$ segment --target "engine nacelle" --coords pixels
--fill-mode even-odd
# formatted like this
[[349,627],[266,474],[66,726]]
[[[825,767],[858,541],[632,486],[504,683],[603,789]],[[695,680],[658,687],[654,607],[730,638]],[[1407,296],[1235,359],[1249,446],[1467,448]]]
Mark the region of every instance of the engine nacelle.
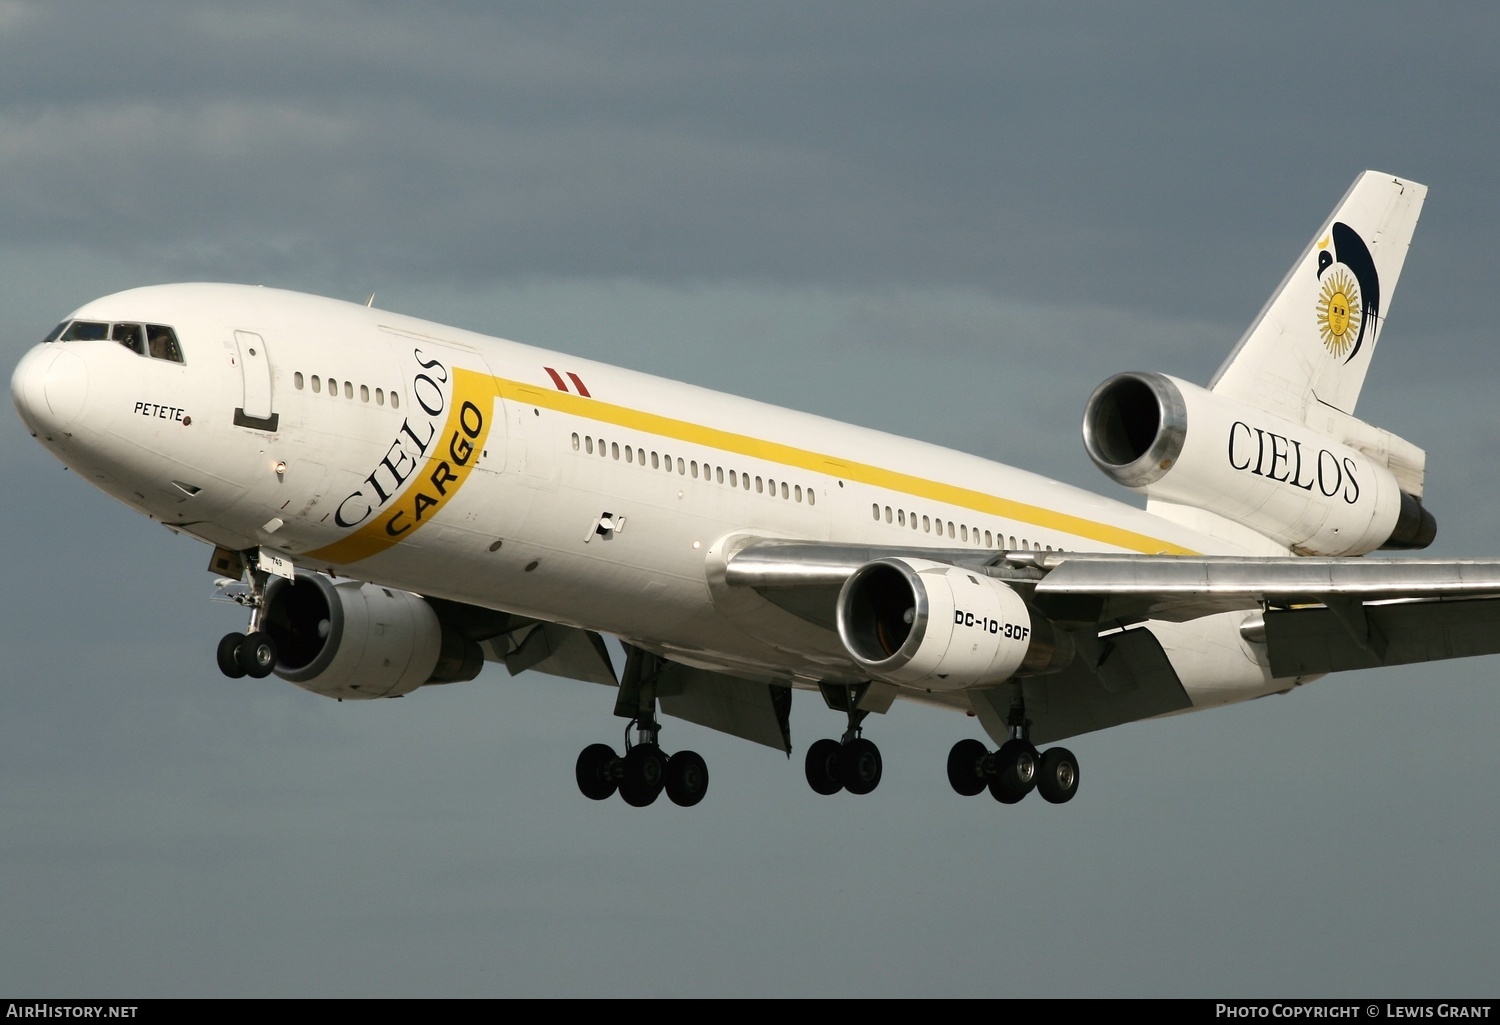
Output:
[[318,573],[304,573],[292,580],[276,577],[267,586],[261,625],[277,645],[276,675],[314,693],[337,698],[363,699],[400,696],[426,684],[472,680],[482,668],[483,655],[478,645],[444,624],[431,606],[418,594],[352,581],[334,581]]
[[1126,372],[1103,382],[1089,400],[1083,424],[1085,446],[1096,465],[1118,483],[1157,499],[1211,512],[1246,526],[1304,555],[1341,556],[1362,554],[1381,548],[1424,548],[1433,541],[1436,523],[1417,498],[1403,492],[1391,470],[1363,453],[1313,429],[1162,374]]
[[837,630],[849,654],[871,677],[902,685],[919,685],[931,690],[955,690],[1000,682],[1015,676],[1054,671],[1063,667],[1072,656],[1071,642],[1047,620],[1033,614],[1019,594],[1004,582],[954,566],[922,560],[891,558],[872,562],[855,571],[844,584],[837,603]]

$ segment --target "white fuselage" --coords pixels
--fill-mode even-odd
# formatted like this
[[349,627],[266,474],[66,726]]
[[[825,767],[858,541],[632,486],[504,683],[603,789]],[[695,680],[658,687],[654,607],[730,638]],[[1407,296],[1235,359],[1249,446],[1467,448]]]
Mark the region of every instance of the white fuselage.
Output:
[[[59,458],[114,497],[179,531],[232,550],[263,548],[289,556],[298,566],[608,633],[693,665],[761,672],[802,684],[851,675],[852,665],[833,639],[809,639],[772,613],[728,616],[711,578],[735,536],[749,535],[889,546],[1225,554],[1243,551],[1138,509],[970,455],[621,369],[343,302],[254,287],[189,283],[132,290],[89,303],[70,319],[169,325],[182,343],[182,363],[150,358],[108,340],[47,343],[28,352],[12,378],[14,400],[30,428]],[[1283,689],[1237,630],[1240,615],[1210,617],[1187,625],[1153,624],[1197,708]]]

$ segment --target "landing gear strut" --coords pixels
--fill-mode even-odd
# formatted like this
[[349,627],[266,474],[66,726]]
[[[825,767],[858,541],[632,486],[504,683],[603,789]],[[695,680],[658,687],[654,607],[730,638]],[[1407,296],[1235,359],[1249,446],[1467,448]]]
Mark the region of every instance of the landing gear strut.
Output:
[[947,760],[947,775],[951,788],[961,796],[975,796],[987,788],[995,800],[1003,804],[1016,804],[1034,789],[1049,803],[1062,804],[1072,799],[1078,789],[1079,773],[1077,760],[1069,750],[1059,747],[1040,753],[1028,738],[1030,722],[1026,718],[1019,697],[1012,707],[1008,722],[1012,736],[992,754],[979,740],[967,739],[957,742],[950,751]]
[[[844,709],[848,717],[848,727],[840,740],[822,739],[810,745],[805,761],[805,773],[809,786],[818,794],[831,795],[843,790],[858,795],[868,794],[877,787],[882,777],[883,763],[879,749],[873,742],[862,737],[861,723],[868,714],[868,710],[857,708],[858,702],[868,684],[837,688],[825,688],[825,698],[830,704]],[[838,696],[830,701],[830,691]]]
[[[631,807],[644,807],[654,803],[664,790],[671,802],[686,808],[697,804],[705,797],[709,776],[705,761],[696,752],[682,751],[669,756],[662,751],[657,740],[661,729],[655,718],[656,680],[661,668],[658,657],[634,647],[627,647],[627,662],[615,713],[632,716],[627,732],[625,753],[622,757],[606,744],[593,744],[581,751],[576,764],[576,778],[581,794],[593,800],[604,800],[617,793]],[[633,745],[629,738],[630,727],[636,727],[637,735]]]
[[216,654],[218,667],[225,676],[234,679],[249,677],[259,679],[269,676],[276,667],[278,655],[274,639],[261,629],[265,587],[270,575],[257,565],[255,551],[238,553],[246,568],[247,583],[232,584],[222,589],[223,598],[249,608],[251,616],[247,632],[226,634],[219,642]]

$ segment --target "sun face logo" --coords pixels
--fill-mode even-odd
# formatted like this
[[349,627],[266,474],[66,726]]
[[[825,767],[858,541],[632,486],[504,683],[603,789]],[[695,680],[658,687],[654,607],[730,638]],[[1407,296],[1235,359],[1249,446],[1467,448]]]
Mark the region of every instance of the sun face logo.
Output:
[[1323,280],[1316,308],[1319,333],[1324,345],[1333,356],[1341,357],[1347,354],[1359,333],[1363,314],[1361,307],[1359,291],[1353,278],[1341,268]]

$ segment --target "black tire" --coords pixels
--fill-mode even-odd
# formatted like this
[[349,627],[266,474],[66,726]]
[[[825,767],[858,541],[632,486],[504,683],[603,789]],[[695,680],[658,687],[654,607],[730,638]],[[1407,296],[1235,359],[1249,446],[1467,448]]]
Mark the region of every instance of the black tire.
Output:
[[665,790],[672,803],[682,807],[691,807],[700,802],[705,795],[709,779],[707,767],[702,757],[695,752],[683,751],[673,755],[668,759],[665,780]]
[[239,650],[240,663],[247,676],[256,679],[261,679],[269,676],[275,668],[277,661],[277,652],[274,642],[268,634],[257,631],[248,635]]
[[1079,782],[1079,773],[1077,760],[1069,750],[1060,747],[1050,749],[1042,755],[1039,766],[1037,789],[1043,799],[1052,804],[1064,804],[1075,796]]
[[216,656],[219,669],[227,678],[236,679],[243,678],[247,673],[240,661],[240,651],[246,640],[245,634],[231,633],[225,635],[219,642]]
[[868,794],[877,787],[881,779],[883,768],[881,756],[877,746],[865,738],[857,738],[842,747],[838,760],[838,771],[845,789],[856,795]]
[[835,740],[824,738],[813,743],[808,750],[805,761],[805,772],[808,784],[814,792],[825,796],[838,793],[844,786],[838,771],[838,762],[842,746]]
[[597,801],[605,800],[614,794],[618,786],[614,771],[618,759],[612,748],[603,744],[594,744],[584,749],[578,757],[576,765],[576,779],[580,792],[587,798]]
[[997,801],[1006,804],[1016,804],[1034,789],[1037,783],[1038,756],[1035,747],[1025,740],[1012,739],[1005,742],[996,754],[997,775],[988,783],[991,793]]
[[988,784],[983,771],[982,762],[988,755],[988,749],[979,741],[971,738],[958,741],[950,750],[947,762],[947,775],[951,788],[961,796],[975,796],[982,792]]
[[653,803],[660,794],[664,786],[667,760],[658,747],[651,744],[639,744],[629,749],[622,761],[622,774],[619,784],[619,794],[625,802],[634,807],[645,807]]

